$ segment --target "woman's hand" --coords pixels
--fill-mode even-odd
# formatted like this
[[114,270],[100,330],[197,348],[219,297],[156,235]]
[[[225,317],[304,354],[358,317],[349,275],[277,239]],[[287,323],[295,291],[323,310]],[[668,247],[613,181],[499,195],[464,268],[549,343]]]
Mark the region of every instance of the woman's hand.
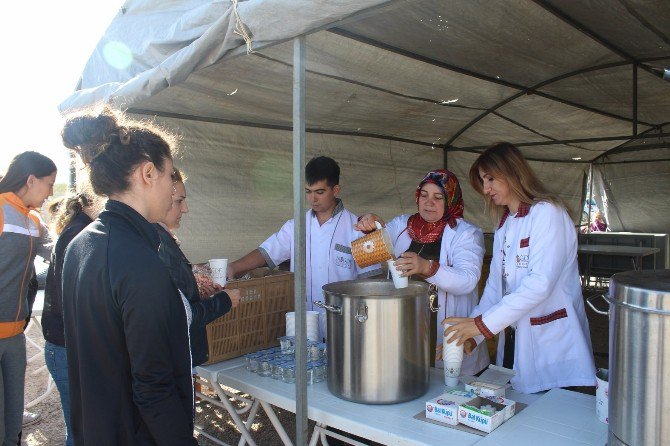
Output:
[[[473,337],[469,339],[464,342],[464,352],[466,355],[471,356],[473,352],[477,345]],[[437,344],[436,347],[436,361],[440,361],[443,360],[443,344]]]
[[375,222],[379,222],[385,228],[385,222],[377,215],[372,213],[368,213],[361,216],[358,221],[353,228],[364,233],[368,233],[373,231],[377,229]]
[[223,289],[221,286],[212,282],[202,282],[200,285],[200,294],[206,298],[208,298],[212,296]]
[[241,297],[241,294],[239,289],[226,289],[225,291],[231,300],[232,306],[232,308],[236,308],[239,305]]
[[469,356],[477,345],[473,338],[482,335],[475,323],[473,318],[450,317],[445,319],[441,324],[450,324],[450,326],[445,329],[443,334],[445,337],[452,333],[449,342],[457,342],[457,345],[464,345],[464,350]]
[[417,274],[427,276],[430,272],[430,261],[423,258],[413,252],[407,251],[400,256],[393,264],[401,273],[402,278]]

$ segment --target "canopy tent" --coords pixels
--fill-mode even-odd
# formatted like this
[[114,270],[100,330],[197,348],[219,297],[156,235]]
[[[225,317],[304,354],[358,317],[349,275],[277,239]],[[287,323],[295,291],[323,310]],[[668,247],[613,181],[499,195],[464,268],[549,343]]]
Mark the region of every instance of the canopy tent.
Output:
[[374,211],[386,218],[415,210],[413,189],[426,170],[446,165],[462,179],[467,218],[490,231],[493,226],[484,214],[482,200],[467,184],[467,173],[478,152],[494,142],[504,140],[517,144],[549,187],[565,198],[577,220],[583,206],[586,177],[592,171],[594,196],[614,230],[667,232],[670,225],[670,203],[663,192],[670,186],[670,84],[662,78],[665,66],[670,66],[669,3],[662,0],[595,0],[587,2],[474,0],[359,0],[355,1],[251,0],[242,2],[129,0],[115,17],[86,66],[78,90],[60,106],[63,112],[102,101],[124,108],[141,117],[155,117],[182,134],[183,159],[180,163],[189,177],[188,190],[192,213],[180,234],[186,251],[195,262],[224,254],[232,258],[249,251],[291,215],[292,38],[306,33],[306,103],[307,157],[323,153],[336,159],[342,167],[343,200],[355,212]]

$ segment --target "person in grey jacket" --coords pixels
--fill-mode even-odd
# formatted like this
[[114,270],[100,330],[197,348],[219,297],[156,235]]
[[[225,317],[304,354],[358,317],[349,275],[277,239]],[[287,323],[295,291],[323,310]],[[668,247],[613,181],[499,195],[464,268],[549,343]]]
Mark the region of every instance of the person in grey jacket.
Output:
[[53,192],[57,168],[51,159],[36,152],[28,151],[17,155],[11,162],[5,174],[0,180],[0,405],[0,446],[15,445],[19,442],[23,416],[26,360],[25,328],[30,312],[29,297],[31,280],[34,274],[34,261],[36,254],[48,260],[50,253],[50,241],[47,229],[36,211]]
[[104,109],[68,117],[62,132],[64,146],[77,151],[88,168],[91,185],[96,194],[108,197],[107,203],[97,219],[75,237],[66,250],[62,274],[64,323],[69,377],[72,434],[76,445],[197,445],[193,432],[193,395],[189,341],[190,305],[177,289],[158,254],[160,239],[154,224],[163,218],[172,205],[173,183],[172,139],[168,133],[150,124],[127,119],[123,114]]

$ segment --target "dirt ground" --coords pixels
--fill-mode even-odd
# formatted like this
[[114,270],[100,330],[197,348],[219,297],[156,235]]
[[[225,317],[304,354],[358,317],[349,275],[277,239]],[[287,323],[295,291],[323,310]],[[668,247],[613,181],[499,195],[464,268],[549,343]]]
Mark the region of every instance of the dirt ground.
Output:
[[[41,414],[39,422],[24,428],[24,444],[31,446],[62,446],[64,441],[65,426],[60,405],[60,396],[55,388],[46,399],[29,410]],[[240,438],[232,420],[224,410],[200,400],[196,405],[196,425],[202,426],[207,433],[229,444],[236,444]],[[49,375],[44,365],[44,356],[28,342],[28,359],[36,355],[34,359],[29,362],[26,374],[26,402],[30,401],[46,391]],[[596,314],[587,306],[587,315],[589,320],[596,367],[608,368],[608,321],[606,316]],[[252,435],[258,444],[267,445],[278,445],[282,444],[271,426],[270,422],[263,410],[260,410],[252,427]],[[277,415],[291,438],[295,437],[295,417],[293,413],[275,408]],[[37,326],[32,326],[26,334],[37,343],[42,346],[44,342],[41,332]],[[215,443],[200,435],[196,437],[202,446],[215,446]],[[584,293],[590,295],[594,291],[589,291]],[[214,393],[208,393],[214,398]],[[310,423],[310,430],[314,424]],[[586,392],[592,391],[587,388]]]
[[[35,424],[25,427],[23,431],[23,444],[30,446],[59,446],[64,445],[65,425],[60,404],[60,396],[54,384],[53,390],[44,400],[28,410],[40,414],[40,419]],[[223,409],[199,400],[196,404],[196,425],[202,426],[207,433],[229,444],[235,444],[239,441],[240,435],[232,420]],[[28,364],[26,375],[25,401],[29,402],[46,392],[48,381],[50,376],[44,365],[44,355],[28,341],[27,346],[27,358],[35,357]],[[259,410],[258,414],[252,426],[252,435],[258,444],[267,445],[282,444],[274,431],[268,418],[263,410]],[[290,437],[295,438],[295,414],[276,408],[275,411]],[[41,347],[45,344],[40,328],[32,323],[26,334]],[[217,444],[200,435],[196,435],[200,444],[204,446],[214,446]],[[215,399],[216,394],[205,389],[204,393]],[[312,429],[313,423],[309,424]]]

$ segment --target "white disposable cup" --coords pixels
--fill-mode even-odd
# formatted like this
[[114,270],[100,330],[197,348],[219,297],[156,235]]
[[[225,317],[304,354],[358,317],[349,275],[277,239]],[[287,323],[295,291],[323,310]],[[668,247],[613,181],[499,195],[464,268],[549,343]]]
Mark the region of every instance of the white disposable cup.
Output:
[[401,271],[398,271],[393,264],[395,260],[389,260],[387,261],[389,272],[390,270],[391,275],[395,288],[399,289],[400,288],[404,288],[408,287],[408,277],[401,277]]
[[211,270],[211,274],[212,280],[215,284],[222,286],[222,287],[226,285],[227,277],[227,269],[228,259],[209,259],[209,265]]
[[[315,311],[306,311],[306,324],[307,340],[321,341],[319,318],[319,312]],[[295,336],[295,312],[286,312],[286,336]]]
[[[456,341],[449,343],[449,339],[453,336],[453,332],[443,338],[442,352],[444,365],[445,384],[450,387],[457,386],[461,371],[461,367],[464,355],[464,345],[457,346]],[[451,326],[445,323],[442,330],[446,329]]]
[[444,373],[445,385],[449,387],[455,387],[458,385],[461,372],[462,361],[452,362],[444,361]]
[[321,341],[320,337],[319,318],[319,311],[306,311],[306,325],[307,339],[311,341]]
[[286,336],[295,336],[295,312],[287,312],[286,315]]
[[596,378],[597,383],[596,388],[596,412],[598,420],[608,425],[608,369],[597,369]]

